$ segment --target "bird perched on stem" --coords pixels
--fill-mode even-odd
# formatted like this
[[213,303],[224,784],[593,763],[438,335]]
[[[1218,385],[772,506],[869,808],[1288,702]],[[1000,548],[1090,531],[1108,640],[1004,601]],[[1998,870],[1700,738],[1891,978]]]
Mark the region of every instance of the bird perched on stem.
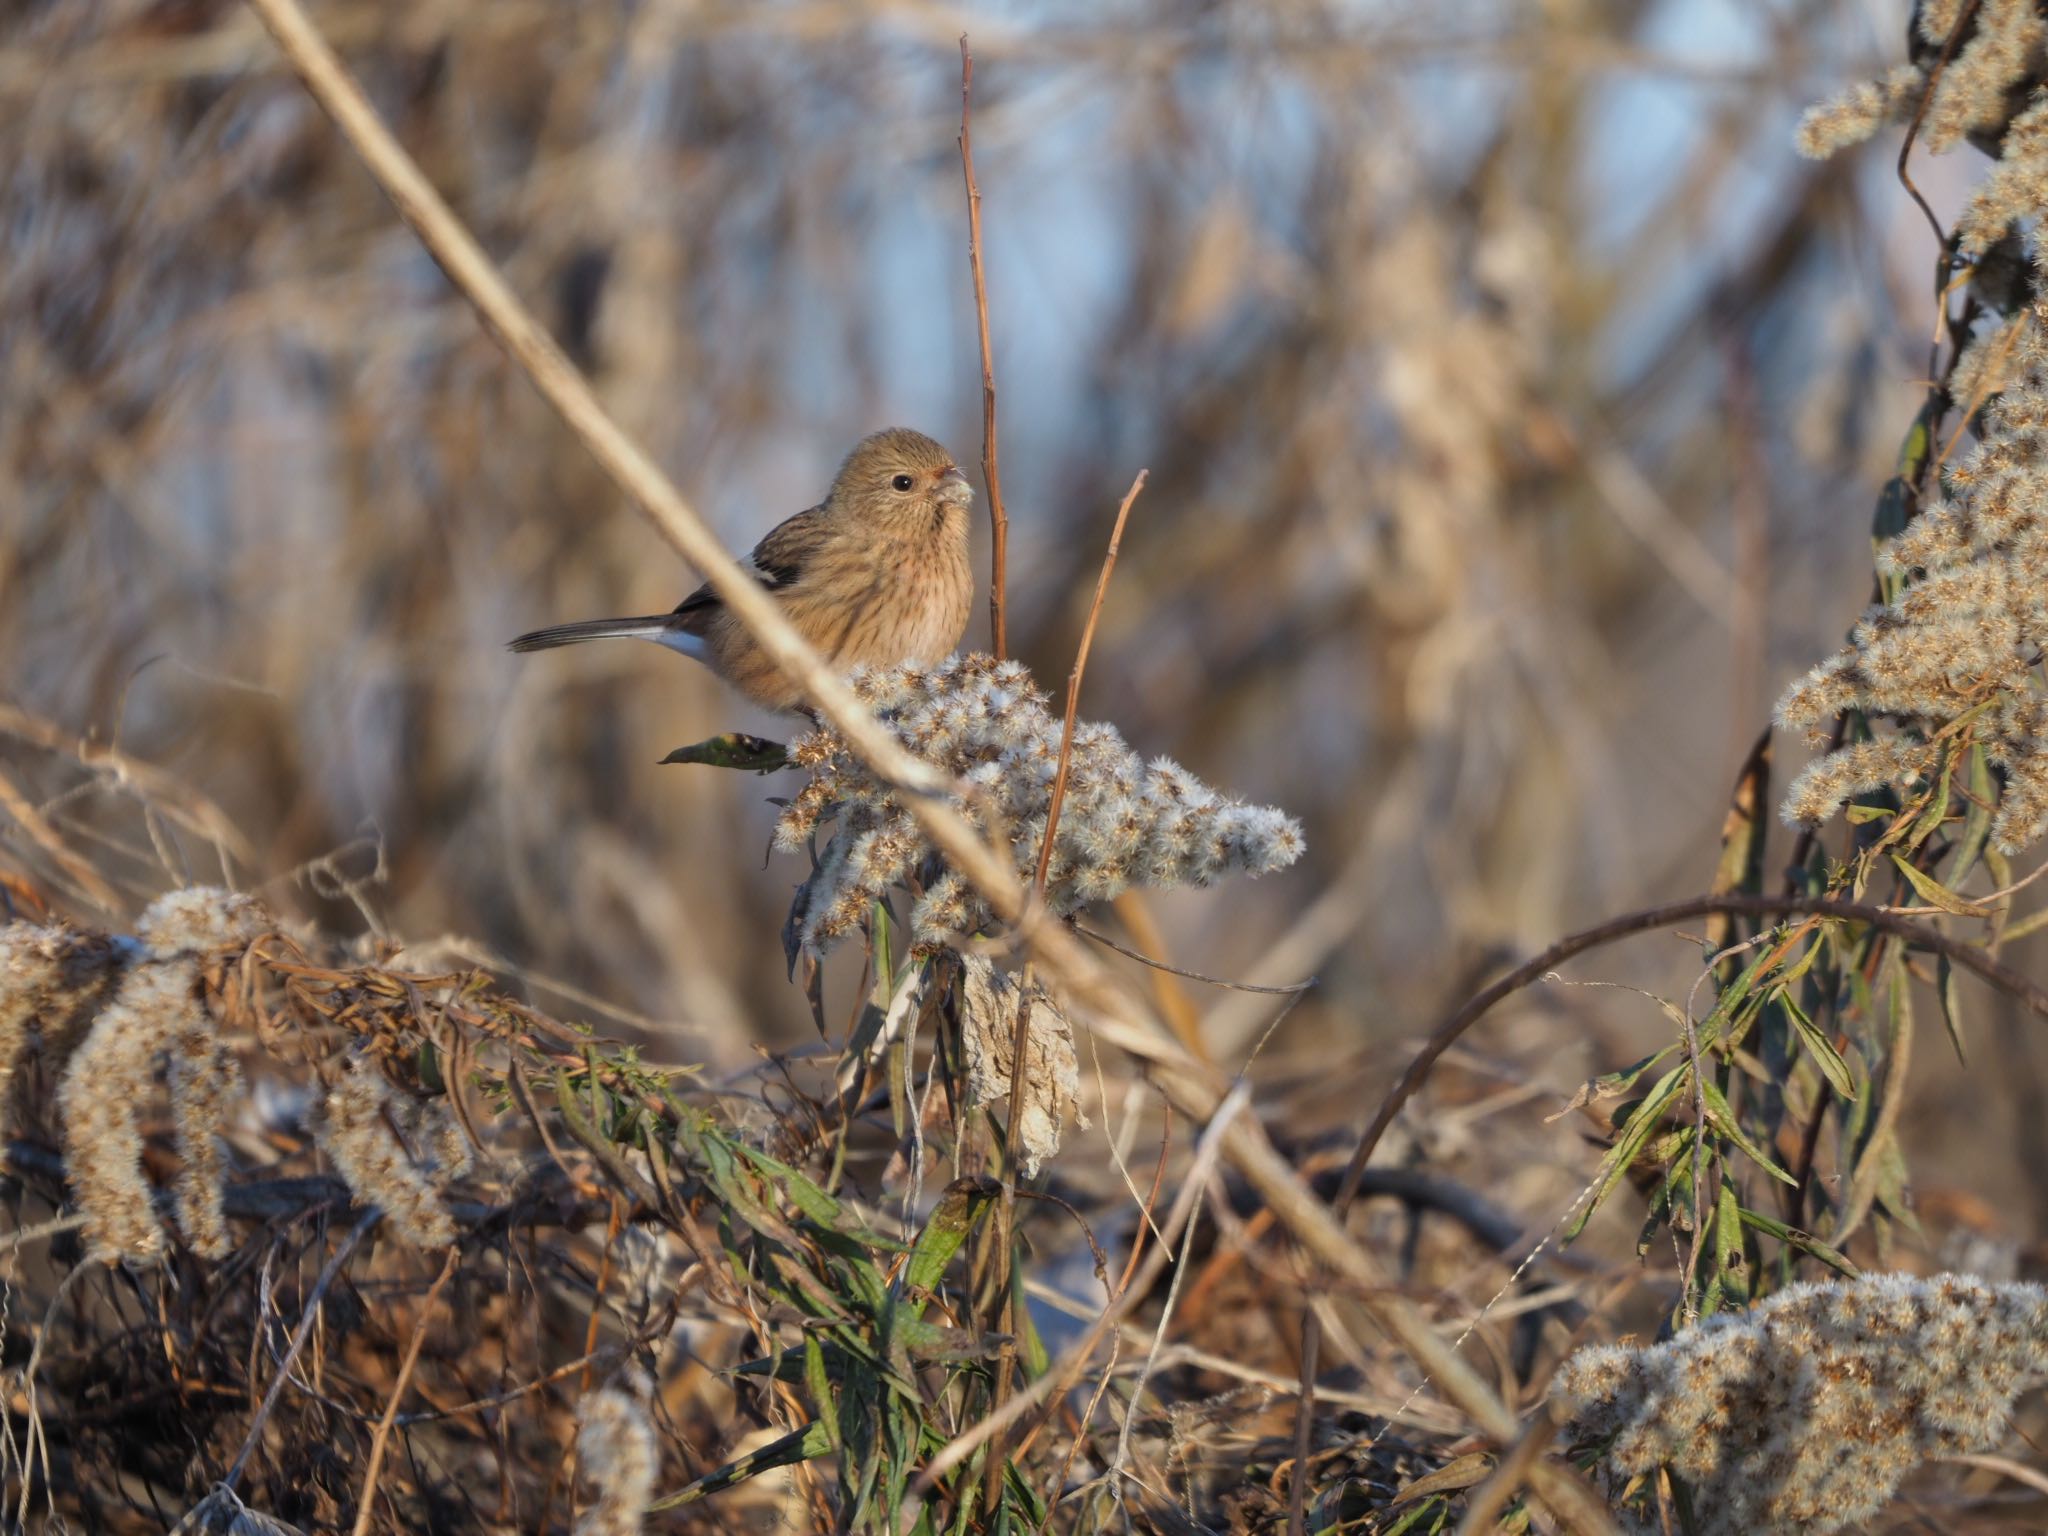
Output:
[[[916,431],[892,427],[865,438],[848,454],[823,502],[782,522],[763,538],[748,558],[759,580],[778,598],[796,629],[838,670],[911,661],[935,662],[954,652],[970,615],[974,584],[968,558],[968,512],[974,493],[943,446]],[[630,637],[652,640],[703,663],[748,698],[771,711],[790,711],[801,705],[801,695],[707,583],[667,614],[582,621],[533,631],[510,642],[513,651],[530,652],[601,638]]]

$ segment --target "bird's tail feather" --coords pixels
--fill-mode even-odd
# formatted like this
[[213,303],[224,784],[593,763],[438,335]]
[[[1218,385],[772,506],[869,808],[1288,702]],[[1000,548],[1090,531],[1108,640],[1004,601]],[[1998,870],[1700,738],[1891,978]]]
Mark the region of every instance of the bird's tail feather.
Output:
[[661,642],[667,639],[673,615],[659,615],[588,620],[549,627],[523,634],[509,642],[509,649],[516,652],[531,652],[605,638],[642,638]]

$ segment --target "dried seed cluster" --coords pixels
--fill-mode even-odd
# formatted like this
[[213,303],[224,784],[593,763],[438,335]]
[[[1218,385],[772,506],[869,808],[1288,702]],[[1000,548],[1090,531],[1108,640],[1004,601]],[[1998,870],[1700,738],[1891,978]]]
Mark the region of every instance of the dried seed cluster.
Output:
[[589,1393],[579,1404],[577,1450],[584,1477],[597,1489],[597,1499],[576,1523],[574,1536],[639,1536],[659,1471],[658,1445],[649,1413],[650,1385],[638,1371],[631,1371],[620,1381]]
[[1928,738],[1965,715],[2005,780],[1991,834],[2002,852],[2017,852],[2048,829],[2048,703],[2032,677],[2048,638],[2048,328],[2038,310],[2022,316],[1999,334],[2007,383],[1982,415],[1979,444],[1946,478],[1945,494],[1879,551],[1880,568],[1905,578],[1896,600],[1867,610],[1852,632],[1849,645],[1794,684],[1777,706],[1780,724],[1811,729],[1847,709],[1893,720],[1907,733],[1843,747],[1816,760],[1793,782],[1783,808],[1787,820],[1810,826],[1833,814],[1847,799],[1885,784],[1908,784],[1937,770],[1941,757]]
[[[1919,114],[1919,141],[1937,154],[1968,137],[1996,155],[1998,163],[1976,192],[1956,228],[1963,256],[1980,258],[2022,220],[2039,219],[2048,208],[2048,91],[2039,87],[2048,62],[2048,28],[2036,0],[1983,0],[1969,18],[1963,0],[1923,0],[1915,22],[1916,63],[1902,64],[1877,80],[1861,83],[1803,115],[1796,138],[1802,153],[1818,159],[1870,138],[1883,124],[1910,122]],[[1945,65],[1938,63],[1958,25],[1966,25]]]
[[381,1208],[396,1231],[408,1242],[421,1247],[439,1247],[454,1242],[458,1232],[444,1200],[449,1184],[467,1170],[470,1160],[468,1144],[443,1101],[419,1099],[397,1092],[373,1060],[353,1053],[344,1060],[339,1080],[326,1094],[316,1126],[317,1139],[358,1201]]
[[165,1238],[142,1167],[144,1143],[140,1114],[151,1095],[160,1060],[169,1058],[172,1102],[181,1169],[176,1192],[180,1224],[195,1251],[210,1257],[222,1257],[230,1247],[221,1202],[222,1161],[218,1140],[241,1083],[234,1058],[217,1044],[217,1025],[201,981],[201,959],[207,952],[246,943],[273,925],[262,907],[251,898],[215,888],[199,887],[171,892],[150,905],[137,923],[138,953],[125,968],[64,1071],[58,1098],[67,1169],[83,1215],[88,1252],[101,1261],[157,1262],[164,1252]]
[[[1988,148],[2017,127],[2030,87],[2040,81],[2048,32],[2036,0],[1983,0],[1972,9],[1964,0],[1922,0],[1914,22],[1914,62],[1900,65],[1876,80],[1858,84],[1832,100],[1809,109],[1797,129],[1800,152],[1819,159],[1869,138],[1886,122],[1910,122],[1918,115],[1920,140],[1931,152],[1942,153],[1970,135]],[[2000,147],[2003,160],[2020,158],[2009,137]]]
[[[1066,914],[1134,886],[1206,885],[1229,873],[1261,874],[1293,864],[1305,847],[1300,825],[1277,809],[1249,806],[1219,794],[1167,758],[1144,762],[1107,724],[1076,724],[1068,782],[1048,873],[1047,900],[1053,913]],[[1034,874],[1060,754],[1062,728],[1022,665],[975,653],[930,667],[908,664],[856,673],[854,690],[909,750],[962,780],[966,814],[1008,836],[1021,876]],[[829,819],[837,822],[792,915],[795,938],[817,952],[855,929],[887,889],[919,872],[933,851],[893,788],[876,780],[829,727],[793,742],[791,760],[811,772],[811,780],[785,810],[776,829],[777,847],[797,851]],[[953,871],[933,871],[911,914],[914,939],[940,944],[988,926],[993,914]]]
[[[161,1069],[166,1078],[180,1168],[173,1193],[178,1225],[195,1253],[219,1259],[232,1248],[223,1206],[227,1161],[221,1139],[246,1091],[237,1058],[224,1042],[202,972],[209,955],[246,944],[275,925],[252,898],[214,887],[169,892],[143,911],[132,940],[22,923],[0,928],[0,1087],[37,1035],[46,1059],[62,1066],[56,1105],[66,1165],[93,1259],[153,1264],[166,1252],[166,1237],[144,1169],[143,1116]],[[402,1236],[422,1246],[445,1244],[456,1236],[442,1196],[469,1165],[469,1145],[443,1100],[421,1100],[396,1092],[374,1065],[351,1058],[321,1107],[317,1135],[357,1199],[383,1207]]]
[[[1791,1286],[1746,1312],[1717,1315],[1655,1347],[1599,1346],[1577,1352],[1561,1369],[1554,1392],[1570,1414],[1567,1432],[1581,1445],[1603,1445],[1600,1470],[1614,1492],[1663,1466],[1685,1483],[1699,1536],[1830,1532],[1870,1516],[1887,1502],[1905,1473],[1928,1457],[1984,1450],[1999,1441],[2016,1394],[2048,1380],[2048,1292],[2035,1284],[1989,1283],[1973,1277],[1881,1275]],[[1623,1519],[1644,1536],[1664,1528],[1655,1508]]]

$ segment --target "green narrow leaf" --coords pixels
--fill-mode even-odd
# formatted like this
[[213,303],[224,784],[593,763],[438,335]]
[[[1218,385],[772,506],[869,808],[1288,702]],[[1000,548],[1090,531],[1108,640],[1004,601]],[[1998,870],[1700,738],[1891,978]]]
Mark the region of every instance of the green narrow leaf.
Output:
[[1712,1291],[1716,1311],[1724,1303],[1742,1306],[1749,1302],[1753,1290],[1743,1236],[1740,1208],[1733,1180],[1724,1175],[1717,1197],[1715,1217],[1715,1251],[1716,1271]]
[[699,1478],[675,1494],[648,1504],[648,1512],[657,1512],[693,1502],[765,1472],[831,1453],[833,1445],[823,1423],[815,1422]]
[[1595,1078],[1583,1083],[1568,1102],[1556,1113],[1546,1118],[1545,1123],[1553,1123],[1586,1104],[1617,1097],[1629,1091],[1646,1071],[1680,1048],[1674,1043],[1628,1067]]
[[822,1344],[815,1332],[807,1329],[803,1341],[803,1376],[805,1387],[832,1446],[836,1449],[842,1442],[836,1399],[831,1380],[827,1372]]
[[1915,824],[1907,840],[1908,851],[1917,850],[1947,818],[1954,764],[1951,756],[1944,754],[1938,770],[1934,792],[1928,808]]
[[803,1215],[822,1226],[833,1227],[840,1221],[843,1207],[838,1201],[800,1172],[753,1148],[740,1144],[737,1149],[746,1160],[780,1186],[788,1199]]
[[1942,910],[1959,916],[1980,918],[1990,915],[1989,909],[1970,901],[1944,886],[1901,855],[1892,854],[1892,861],[1923,901]]
[[1847,1063],[1829,1038],[1812,1021],[1790,995],[1786,993],[1777,1000],[1818,1069],[1839,1097],[1852,1101],[1856,1096],[1854,1080]]
[[[1771,774],[1772,728],[1767,725],[1755,740],[1735,778],[1721,832],[1720,851],[1710,893],[1761,892],[1763,881],[1763,857],[1770,818],[1767,812]],[[1726,946],[1734,934],[1735,916],[1718,912],[1707,917],[1706,933],[1710,944],[1716,951]]]
[[740,733],[726,733],[673,751],[660,760],[662,765],[677,764],[696,764],[763,773],[779,770],[789,765],[785,745],[764,738]]
[[1967,1066],[1967,1058],[1963,1039],[1961,1001],[1957,976],[1948,956],[1938,956],[1936,983],[1937,996],[1944,1025],[1960,1065]]
[[1600,1179],[1594,1194],[1568,1225],[1561,1238],[1566,1244],[1575,1239],[1631,1166],[1651,1134],[1664,1107],[1690,1072],[1690,1064],[1682,1064],[1666,1074],[1630,1112],[1616,1142],[1603,1161]]
[[1664,1174],[1648,1202],[1645,1219],[1639,1231],[1636,1250],[1639,1259],[1646,1256],[1660,1229],[1670,1220],[1682,1194],[1690,1189],[1691,1145],[1697,1133],[1695,1127],[1687,1126],[1670,1138],[1661,1140],[1649,1155],[1651,1160],[1664,1166]]
[[2010,862],[1998,849],[1995,845],[1987,845],[1982,854],[1982,858],[1994,881],[1997,889],[2004,890],[2014,883]]
[[2044,927],[2048,927],[2048,907],[2036,912],[2004,929],[1999,935],[1999,941],[2003,943],[2030,935]]
[[1747,1208],[1739,1208],[1739,1218],[1744,1225],[1773,1237],[1790,1248],[1807,1253],[1846,1276],[1854,1277],[1860,1273],[1857,1267],[1843,1255],[1803,1230],[1793,1228],[1783,1222]]
[[1702,1093],[1709,1123],[1718,1132],[1732,1142],[1753,1162],[1788,1186],[1797,1187],[1798,1181],[1788,1172],[1780,1167],[1740,1129],[1725,1097],[1718,1086],[1709,1079],[1702,1079]]
[[924,1307],[920,1298],[935,1289],[951,1261],[966,1241],[979,1215],[1000,1189],[992,1179],[964,1178],[949,1184],[913,1247],[902,1276],[903,1289],[912,1295],[911,1315],[921,1316]]
[[1971,747],[1969,788],[1970,800],[1956,862],[1950,877],[1950,884],[1960,885],[1983,853],[1992,823],[1997,791],[1986,749],[1981,743]]

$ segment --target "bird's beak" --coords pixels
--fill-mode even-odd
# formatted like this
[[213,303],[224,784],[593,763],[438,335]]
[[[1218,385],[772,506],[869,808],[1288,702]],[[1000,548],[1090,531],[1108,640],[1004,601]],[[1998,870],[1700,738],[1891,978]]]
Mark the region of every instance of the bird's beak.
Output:
[[948,466],[937,481],[936,494],[940,501],[963,508],[971,505],[974,493],[964,474],[957,466]]

